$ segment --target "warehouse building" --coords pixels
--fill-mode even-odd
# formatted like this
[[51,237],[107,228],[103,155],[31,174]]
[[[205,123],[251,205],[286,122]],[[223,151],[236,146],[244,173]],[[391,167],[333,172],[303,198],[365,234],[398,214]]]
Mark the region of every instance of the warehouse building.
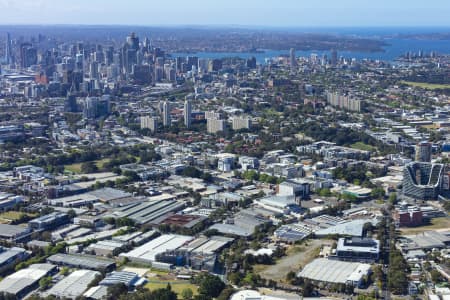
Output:
[[5,240],[11,242],[16,242],[21,241],[28,238],[31,234],[31,230],[32,229],[21,226],[16,225],[0,224],[0,239]]
[[107,274],[105,278],[101,281],[100,281],[99,285],[104,286],[111,286],[122,283],[126,285],[129,288],[131,288],[145,284],[147,281],[146,279],[133,272],[121,271],[114,271],[111,273]]
[[28,268],[20,270],[4,278],[0,283],[0,292],[11,294],[15,296],[20,299],[39,287],[39,280],[44,277],[49,276],[53,274],[57,271],[56,266],[49,264],[32,264]]
[[159,237],[127,253],[120,254],[121,257],[126,257],[132,261],[135,262],[147,264],[151,264],[157,262],[156,255],[169,251],[173,251],[179,248],[194,239],[190,236],[177,235],[171,234],[167,234]]
[[77,270],[72,273],[54,285],[50,290],[45,293],[46,297],[52,295],[57,297],[74,299],[83,294],[87,289],[89,285],[97,276],[101,276],[101,273],[97,271],[87,270]]
[[110,259],[103,258],[99,258],[95,256],[84,255],[66,254],[55,254],[46,259],[49,262],[61,266],[65,266],[73,268],[87,269],[92,270],[104,271],[108,272],[113,270],[116,266],[114,260]]
[[351,261],[355,261],[374,262],[379,259],[380,251],[380,241],[369,238],[365,238],[353,237],[351,238],[340,238],[337,244],[336,255],[340,260]]
[[47,215],[31,220],[28,224],[31,229],[38,230],[48,230],[53,229],[59,226],[67,224],[70,220],[69,217],[66,213],[58,212],[54,212]]
[[172,199],[153,200],[140,203],[137,203],[126,206],[118,210],[113,213],[113,217],[117,218],[121,218],[126,217],[133,220],[138,224],[144,224],[153,222],[164,215],[169,214],[167,213],[178,211],[184,208],[184,203],[174,200],[175,196],[171,196]]
[[316,283],[335,284],[349,284],[358,287],[362,287],[364,277],[370,275],[371,271],[371,266],[368,264],[353,262],[348,262],[323,258],[319,258],[306,265],[298,275],[298,277],[308,279]]
[[98,256],[106,256],[110,257],[115,256],[122,252],[125,247],[126,244],[121,242],[109,240],[104,240],[106,241],[100,241],[96,243],[94,243],[90,245],[85,249],[86,253],[94,254]]
[[179,249],[169,250],[156,255],[156,259],[157,261],[179,266],[184,265],[190,265],[194,270],[213,271],[216,265],[218,252],[234,240],[233,238],[222,237],[220,236],[207,237],[201,236],[178,248]]
[[8,249],[10,248],[5,248],[0,246],[0,273],[4,272],[12,268],[18,263],[26,259],[30,256],[29,252],[22,248],[15,247]]

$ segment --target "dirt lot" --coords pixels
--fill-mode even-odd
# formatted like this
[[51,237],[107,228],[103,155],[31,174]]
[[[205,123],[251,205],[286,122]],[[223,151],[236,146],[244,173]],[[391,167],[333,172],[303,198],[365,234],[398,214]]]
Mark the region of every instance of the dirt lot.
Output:
[[301,245],[296,245],[290,246],[287,251],[287,255],[276,262],[276,264],[267,266],[265,265],[259,265],[255,266],[255,271],[263,277],[263,278],[270,279],[281,282],[285,280],[286,275],[291,271],[298,272],[301,266],[302,267],[311,261],[319,254],[321,246],[325,244],[331,245],[333,241],[327,240],[317,240],[309,240],[305,243]]

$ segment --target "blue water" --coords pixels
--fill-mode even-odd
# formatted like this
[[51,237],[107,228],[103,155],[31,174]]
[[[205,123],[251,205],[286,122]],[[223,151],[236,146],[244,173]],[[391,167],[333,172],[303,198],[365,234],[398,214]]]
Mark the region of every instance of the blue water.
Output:
[[[450,40],[430,40],[408,39],[391,39],[385,38],[382,40],[389,44],[389,45],[384,48],[384,52],[365,52],[343,51],[338,52],[338,57],[353,58],[359,60],[366,59],[377,60],[392,61],[409,51],[415,54],[422,50],[426,55],[433,51],[440,54],[450,54]],[[197,56],[200,58],[206,58],[210,59],[230,57],[239,57],[245,59],[255,57],[258,63],[263,64],[265,63],[266,58],[270,58],[289,54],[289,50],[266,50],[262,53],[240,52],[236,53],[230,52],[208,52],[186,53],[172,53],[172,57]],[[296,51],[296,57],[308,57],[313,53],[318,54],[320,58],[324,53],[330,57],[329,51],[313,51]]]

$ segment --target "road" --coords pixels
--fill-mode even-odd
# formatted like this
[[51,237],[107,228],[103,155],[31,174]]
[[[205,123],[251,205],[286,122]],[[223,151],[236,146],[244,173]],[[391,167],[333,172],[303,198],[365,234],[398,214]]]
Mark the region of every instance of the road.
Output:
[[382,298],[386,300],[390,300],[390,296],[391,294],[388,285],[388,280],[387,275],[389,272],[389,258],[391,242],[390,235],[390,228],[392,220],[391,219],[391,212],[387,207],[385,216],[384,214],[384,219],[386,222],[384,228],[384,240],[381,258],[383,259],[383,274],[382,285],[381,290]]

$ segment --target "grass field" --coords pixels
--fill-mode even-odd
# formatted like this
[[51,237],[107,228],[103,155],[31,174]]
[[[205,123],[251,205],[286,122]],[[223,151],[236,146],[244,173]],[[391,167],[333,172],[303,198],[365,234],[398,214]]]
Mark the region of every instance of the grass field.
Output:
[[[72,172],[72,173],[81,174],[81,167],[82,163],[75,163],[73,164],[67,165],[64,167],[65,171]],[[102,168],[104,163],[110,160],[108,159],[101,159],[103,160],[98,160],[94,161],[99,169],[101,169]]]
[[450,217],[442,217],[438,218],[435,218],[431,220],[431,224],[423,226],[410,228],[402,228],[400,229],[401,233],[406,235],[422,233],[422,232],[431,230],[448,229],[450,228]]
[[366,151],[376,151],[376,147],[360,142],[356,142],[358,143],[355,143],[350,146],[351,148]]
[[303,267],[317,257],[320,251],[321,246],[325,244],[331,244],[333,241],[316,239],[314,240],[310,240],[305,243],[301,245],[294,245],[289,247],[286,252],[286,256],[276,261],[275,265],[254,265],[254,272],[261,275],[263,278],[270,279],[274,280],[278,282],[285,282],[286,276],[290,271],[298,272],[301,267]]
[[5,224],[14,221],[18,220],[23,215],[27,215],[31,217],[35,217],[37,215],[33,214],[26,213],[15,211],[9,211],[1,213],[0,214],[0,223]]
[[433,84],[429,83],[417,82],[403,81],[400,83],[415,87],[432,90],[437,89],[450,89],[450,84]]
[[194,296],[198,294],[198,288],[196,285],[192,284],[188,281],[166,281],[168,282],[160,281],[156,281],[154,282],[150,282],[145,285],[146,289],[153,290],[162,288],[166,288],[168,283],[170,283],[172,291],[173,291],[177,294],[178,298],[178,299],[182,299],[181,294],[181,293],[184,289],[189,288],[193,291]]

